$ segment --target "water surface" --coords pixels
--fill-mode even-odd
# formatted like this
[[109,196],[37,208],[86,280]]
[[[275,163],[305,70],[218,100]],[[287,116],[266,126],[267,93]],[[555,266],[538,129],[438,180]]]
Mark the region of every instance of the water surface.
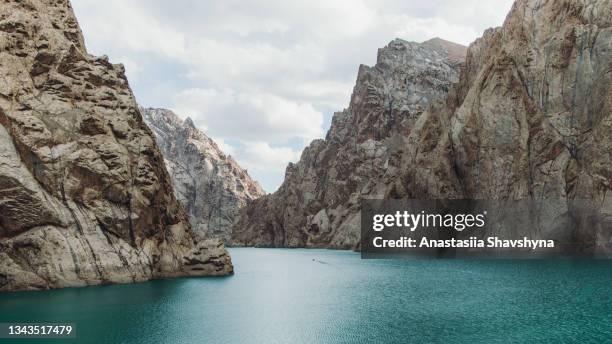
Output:
[[[0,322],[75,322],[77,327],[77,339],[59,341],[55,343],[352,343],[505,343],[509,342],[586,343],[612,342],[612,261],[568,261],[386,260],[363,260],[355,252],[323,250],[235,248],[230,250],[235,266],[236,275],[230,277],[163,280],[131,285],[118,285],[33,292],[0,294]],[[52,340],[14,340],[14,343],[48,343]]]

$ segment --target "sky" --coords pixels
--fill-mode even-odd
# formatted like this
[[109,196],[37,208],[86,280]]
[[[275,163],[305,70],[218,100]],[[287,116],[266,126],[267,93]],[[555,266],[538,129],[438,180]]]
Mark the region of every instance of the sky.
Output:
[[419,42],[436,37],[467,45],[482,34],[486,28],[500,26],[511,7],[513,0],[419,0],[174,0],[71,0],[84,35],[88,52],[95,55],[108,55],[111,62],[124,64],[130,84],[140,105],[173,109],[181,118],[191,117],[195,124],[214,140],[258,181],[268,193],[275,191],[282,182],[287,163],[298,161],[302,150],[315,138],[323,138],[330,124],[333,113],[347,107],[360,64],[373,65],[376,61],[377,50],[396,38]]

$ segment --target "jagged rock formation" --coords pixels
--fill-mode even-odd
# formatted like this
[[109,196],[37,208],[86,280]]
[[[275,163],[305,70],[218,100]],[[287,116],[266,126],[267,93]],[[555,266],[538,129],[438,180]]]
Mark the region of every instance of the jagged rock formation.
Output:
[[572,234],[550,232],[551,228],[545,228],[543,233],[528,233],[534,237],[554,238],[566,234],[578,245],[577,249],[588,253],[607,252],[612,233],[612,223],[588,223],[583,214],[572,209],[571,200],[589,200],[600,206],[598,212],[610,218],[612,203],[606,195],[612,187],[612,166],[610,162],[612,151],[612,28],[612,2],[608,0],[590,1],[573,0],[551,1],[520,0],[516,2],[502,27],[488,30],[469,47],[464,71],[443,106],[424,113],[407,139],[407,151],[402,163],[402,175],[395,183],[393,192],[413,198],[435,198],[565,200],[567,205],[546,216],[554,217],[569,214],[574,222]]
[[208,237],[218,237],[227,242],[231,235],[231,229],[238,210],[252,200],[265,194],[259,184],[251,179],[246,170],[242,169],[231,156],[228,156],[221,151],[215,142],[194,126],[190,117],[183,121],[171,111],[165,109],[141,108],[141,112],[145,121],[153,131],[164,158],[166,166],[173,182],[175,195],[184,206],[190,218],[192,228],[201,232]]
[[382,197],[386,195],[385,186],[399,173],[404,141],[430,102],[443,99],[451,86],[459,77],[459,62],[439,45],[434,47],[428,42],[420,44],[397,39],[378,51],[377,63],[374,67],[360,66],[349,108],[335,114],[325,140],[315,140],[303,152],[300,161],[287,167],[285,180],[277,192],[259,199],[246,208],[234,228],[233,243],[239,245],[330,247],[352,248],[359,240],[359,217],[360,201],[362,197]]
[[[237,242],[249,245],[346,247],[356,245],[358,240],[358,197],[434,199],[548,199],[563,200],[586,199],[602,205],[599,211],[610,216],[612,207],[608,193],[612,187],[612,17],[612,0],[564,0],[558,1],[518,0],[501,28],[487,30],[482,37],[470,45],[460,78],[441,105],[434,105],[410,122],[410,112],[388,123],[389,113],[401,114],[396,108],[389,105],[397,96],[382,84],[371,88],[370,94],[386,94],[387,104],[372,106],[361,99],[371,78],[364,78],[362,66],[349,110],[336,115],[326,140],[314,142],[303,154],[300,163],[288,167],[286,180],[279,191],[247,208],[234,231],[245,228],[236,238]],[[578,218],[573,240],[591,251],[609,245],[612,223],[598,223],[596,228],[580,225],[587,220]],[[333,148],[338,157],[326,152],[343,134],[354,136],[354,141],[346,141]],[[380,123],[392,124],[391,131],[381,131]],[[388,65],[378,60],[379,71]],[[348,157],[342,153],[356,146]],[[398,127],[400,135],[391,135]],[[371,134],[368,141],[363,133]],[[394,79],[386,76],[387,83]]]
[[438,37],[436,37],[422,43],[420,44],[423,46],[437,51],[445,55],[454,62],[459,63],[463,62],[465,60],[466,52],[467,48],[463,45],[447,41]]
[[232,272],[231,261],[222,243],[215,240],[200,240],[191,230],[185,214],[173,194],[170,180],[151,132],[143,121],[121,66],[110,64],[105,56],[100,58],[87,54],[81,32],[69,2],[64,0],[28,0],[0,2],[0,174],[0,290],[42,289],[110,283],[125,283],[162,277],[227,274]]

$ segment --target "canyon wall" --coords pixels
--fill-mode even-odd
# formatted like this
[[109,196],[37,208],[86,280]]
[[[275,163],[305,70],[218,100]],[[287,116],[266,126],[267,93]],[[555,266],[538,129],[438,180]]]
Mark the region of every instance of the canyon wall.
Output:
[[[612,185],[612,1],[563,0],[557,1],[519,0],[513,6],[502,27],[488,30],[469,47],[464,65],[460,68],[448,64],[449,58],[430,58],[419,74],[413,62],[424,56],[415,49],[399,52],[398,40],[383,49],[375,68],[361,67],[349,108],[335,115],[326,139],[313,142],[304,152],[298,164],[289,164],[285,181],[278,191],[255,202],[243,211],[234,232],[236,244],[263,246],[357,247],[359,239],[359,203],[361,198],[586,200],[592,201],[607,218],[612,218],[612,203],[607,195]],[[586,219],[575,218],[574,241],[592,252],[611,243],[611,224],[609,220],[591,226],[583,224]],[[573,214],[570,208],[558,210],[559,214]],[[457,77],[452,73],[460,69],[458,82],[450,87]],[[436,60],[449,68],[433,65]]]
[[415,123],[427,109],[430,103],[444,99],[453,83],[458,81],[464,47],[438,39],[422,43],[416,43],[397,39],[378,51],[377,62],[374,67],[360,66],[349,107],[334,114],[331,126],[324,140],[315,140],[303,152],[300,161],[287,167],[285,179],[279,190],[273,194],[262,197],[243,209],[235,227],[232,239],[234,245],[352,248],[359,242],[360,200],[364,197],[378,198],[387,197],[397,176],[401,174],[402,155],[405,150],[405,140],[415,127]]
[[238,209],[246,205],[250,201],[265,194],[259,184],[251,179],[246,170],[240,167],[234,159],[222,152],[216,143],[201,131],[195,127],[191,119],[182,120],[169,109],[140,108],[144,118],[155,135],[157,143],[164,158],[166,166],[172,180],[175,194],[177,198],[185,207],[193,229],[208,237],[220,238],[226,242],[230,239],[233,222],[237,215]]
[[125,75],[123,66],[110,64],[107,58],[88,55],[83,37],[69,2],[64,0],[26,0],[0,2],[0,291],[42,289],[112,283],[128,283],[163,277],[202,275],[222,275],[232,273],[231,261],[222,243],[215,239],[204,240],[191,230],[186,214],[175,197],[163,160],[151,131],[144,123]]

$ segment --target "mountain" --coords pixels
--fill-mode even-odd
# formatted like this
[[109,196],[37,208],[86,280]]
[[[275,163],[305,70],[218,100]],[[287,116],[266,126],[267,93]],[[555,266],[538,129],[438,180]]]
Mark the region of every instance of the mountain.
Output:
[[[257,201],[243,211],[234,232],[237,244],[268,246],[356,247],[359,239],[359,203],[361,198],[559,200],[567,202],[556,214],[567,214],[576,223],[572,233],[573,241],[587,251],[595,252],[611,242],[612,223],[593,223],[570,207],[571,200],[589,200],[598,205],[601,213],[612,219],[612,202],[607,194],[612,187],[612,15],[612,0],[565,0],[559,1],[519,0],[513,6],[502,27],[488,30],[468,48],[464,66],[453,68],[431,42],[418,45],[395,41],[382,50],[375,68],[361,67],[349,109],[336,114],[326,139],[314,142],[303,152],[300,162],[288,167],[285,180],[278,192]],[[423,53],[408,46],[437,51],[441,59],[424,59]],[[430,61],[420,69],[413,66],[419,60]],[[428,101],[418,102],[425,93]],[[437,99],[444,99],[441,104],[432,103]]]
[[284,181],[278,191],[255,201],[242,211],[233,233],[232,242],[237,245],[352,248],[359,242],[360,199],[364,197],[386,197],[395,180],[395,176],[401,174],[401,160],[405,145],[405,138],[409,136],[417,121],[431,103],[444,99],[453,83],[459,80],[460,62],[443,48],[396,39],[378,51],[377,62],[374,67],[360,65],[349,108],[334,114],[331,126],[324,140],[315,140],[302,153],[300,161],[287,167]]
[[208,237],[218,237],[229,242],[233,222],[239,208],[245,206],[248,202],[265,194],[259,184],[251,179],[246,170],[242,169],[231,156],[224,154],[215,142],[195,127],[190,117],[183,121],[170,110],[149,108],[141,108],[144,119],[155,135],[157,143],[160,148],[173,183],[175,195],[184,206],[187,211],[193,229],[199,231]]
[[107,57],[94,57],[87,53],[82,34],[69,1],[3,1],[0,6],[0,176],[0,290],[28,290],[143,281],[154,278],[199,275],[225,275],[233,272],[230,258],[221,242],[213,239],[203,240],[191,230],[187,217],[174,195],[169,177],[152,133],[143,120],[125,75],[123,66],[110,64]]
[[467,48],[465,46],[439,38],[440,37],[436,37],[421,43],[422,46],[435,50],[446,56],[450,59],[456,62],[463,62],[465,59]]

